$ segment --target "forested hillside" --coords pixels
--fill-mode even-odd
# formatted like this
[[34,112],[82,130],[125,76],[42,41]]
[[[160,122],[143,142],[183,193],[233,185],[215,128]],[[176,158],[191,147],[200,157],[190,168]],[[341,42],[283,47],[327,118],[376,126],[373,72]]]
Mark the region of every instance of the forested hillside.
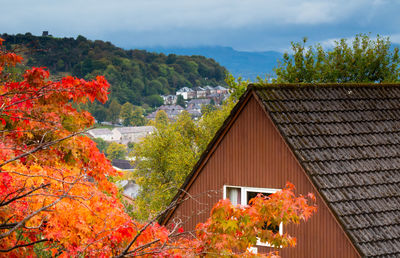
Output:
[[200,56],[180,56],[173,54],[168,55],[162,54],[150,53],[144,50],[126,50],[117,47],[110,43],[98,40],[92,41],[80,35],[76,38],[56,38],[49,36],[34,36],[29,33],[24,34],[10,35],[4,34],[0,35],[8,49],[18,49],[24,57],[26,66],[45,66],[54,74],[59,76],[67,74],[92,80],[97,75],[104,75],[111,84],[111,93],[109,97],[116,100],[121,104],[128,102],[138,106],[145,104],[151,107],[160,105],[162,100],[160,94],[172,94],[178,89],[185,86],[190,87],[205,85],[211,85],[224,84],[226,69],[211,59]]

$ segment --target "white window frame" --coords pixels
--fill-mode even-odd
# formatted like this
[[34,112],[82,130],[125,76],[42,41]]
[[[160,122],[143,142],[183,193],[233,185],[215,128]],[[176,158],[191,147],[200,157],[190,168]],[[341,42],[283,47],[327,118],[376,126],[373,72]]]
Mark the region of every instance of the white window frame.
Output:
[[[227,188],[240,188],[241,192],[241,205],[247,205],[247,192],[252,192],[265,193],[272,194],[282,189],[266,188],[246,187],[240,186],[224,185],[223,188],[223,199],[227,199]],[[256,245],[260,246],[264,246],[271,247],[271,245],[267,242],[262,242],[258,239]],[[280,223],[279,228],[279,234],[282,235],[283,233],[283,225],[284,224]]]

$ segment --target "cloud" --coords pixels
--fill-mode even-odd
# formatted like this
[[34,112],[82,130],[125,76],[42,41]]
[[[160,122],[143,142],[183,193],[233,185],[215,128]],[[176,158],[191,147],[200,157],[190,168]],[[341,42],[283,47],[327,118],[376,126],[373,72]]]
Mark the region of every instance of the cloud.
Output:
[[2,2],[2,14],[0,18],[0,32],[15,33],[31,32],[37,35],[46,29],[55,36],[76,36],[80,34],[92,39],[104,39],[123,46],[158,45],[226,45],[248,50],[266,48],[283,49],[287,47],[290,41],[298,41],[305,36],[309,37],[313,42],[331,38],[351,37],[360,32],[375,32],[388,35],[400,33],[400,19],[397,14],[400,4],[389,0],[228,0],[73,0],[65,1],[43,0],[32,1],[24,0],[14,0]]
[[[169,28],[234,28],[266,24],[303,24],[307,25],[312,24],[332,23],[349,16],[368,2],[376,2],[376,0],[357,1],[333,0],[310,0],[306,1],[296,0],[206,0],[199,1],[195,0],[149,0],[141,1],[123,0],[115,1],[97,0],[41,1],[27,1],[15,0],[3,5],[2,9],[7,9],[12,12],[3,12],[1,20],[4,22],[15,23],[19,26],[27,22],[33,25],[48,26],[54,23],[68,31],[71,27],[75,28],[101,30],[101,28],[109,30],[122,28],[137,31],[155,30]],[[6,17],[13,12],[20,13],[16,18]]]

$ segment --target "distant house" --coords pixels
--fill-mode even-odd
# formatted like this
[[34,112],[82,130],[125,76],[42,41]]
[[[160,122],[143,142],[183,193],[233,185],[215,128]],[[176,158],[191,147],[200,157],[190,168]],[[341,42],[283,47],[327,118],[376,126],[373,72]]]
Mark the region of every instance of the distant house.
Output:
[[[281,257],[400,257],[400,84],[389,85],[381,84],[301,84],[297,85],[280,85],[250,86],[217,133],[185,181],[174,200],[180,204],[164,216],[160,222],[165,225],[180,217],[187,231],[193,230],[196,224],[205,221],[214,203],[223,198],[228,198],[235,204],[246,204],[251,197],[258,193],[270,194],[283,188],[288,181],[295,185],[297,194],[315,193],[318,209],[317,213],[308,221],[299,225],[280,226],[279,231],[297,237],[297,247],[279,250]],[[272,250],[263,243],[258,243],[256,247],[260,253]],[[180,203],[187,196],[193,197]]]
[[229,93],[229,90],[226,88],[219,85],[220,86],[217,86],[213,89],[215,89],[216,93],[221,94],[225,94]]
[[206,96],[207,91],[204,88],[200,87],[195,87],[194,90],[196,93],[196,98],[205,98]]
[[221,103],[226,99],[228,98],[228,95],[227,94],[215,93],[213,94],[211,94],[207,96],[208,99],[213,100],[216,105],[217,103],[217,105]]
[[186,87],[184,87],[180,89],[176,92],[177,97],[178,95],[182,95],[182,96],[185,100],[194,98],[196,97],[196,93],[193,89]]
[[159,107],[158,106],[157,110],[162,110],[166,112],[171,111],[175,111],[173,110],[181,111],[181,112],[185,109],[179,105],[163,105]]
[[113,159],[111,163],[114,168],[114,169],[125,172],[130,172],[134,171],[135,167],[132,163],[132,162],[128,160],[118,159]]
[[112,130],[112,131],[116,138],[116,141],[121,144],[127,144],[130,142],[136,143],[140,141],[146,136],[150,134],[154,131],[154,127],[152,126],[133,126],[129,127],[117,127]]
[[87,134],[92,137],[95,138],[100,138],[104,140],[105,141],[113,141],[117,140],[117,136],[113,134],[113,133],[110,129],[106,128],[96,128],[98,129],[93,129],[88,131]]
[[208,95],[216,93],[216,90],[211,86],[208,85],[203,88],[206,90],[206,94]]
[[194,99],[190,100],[187,104],[187,109],[185,110],[190,109],[194,109],[199,108],[201,111],[201,107],[204,106],[209,105],[211,103],[211,99]]
[[131,198],[134,199],[136,198],[139,192],[140,188],[134,181],[130,180],[122,180],[118,182],[118,186],[119,184],[123,189],[123,195]]
[[[117,183],[120,187],[124,188],[123,189],[123,195],[126,199],[125,200],[129,202],[133,201],[132,199],[136,198],[140,188],[133,180],[122,180]],[[133,166],[129,160],[114,159],[113,161],[112,159],[112,164],[115,169],[123,172],[128,173],[133,171],[135,167]]]
[[186,109],[186,110],[191,116],[194,120],[195,120],[199,119],[202,115],[201,110],[189,108]]
[[178,105],[163,105],[159,107],[158,106],[157,110],[149,114],[146,118],[150,120],[154,120],[158,111],[162,110],[163,111],[167,114],[168,118],[172,120],[175,120],[178,115],[183,111],[185,110],[184,108]]
[[165,96],[160,96],[164,99],[163,100],[164,105],[173,105],[177,103],[177,97],[178,99],[177,95],[169,95]]

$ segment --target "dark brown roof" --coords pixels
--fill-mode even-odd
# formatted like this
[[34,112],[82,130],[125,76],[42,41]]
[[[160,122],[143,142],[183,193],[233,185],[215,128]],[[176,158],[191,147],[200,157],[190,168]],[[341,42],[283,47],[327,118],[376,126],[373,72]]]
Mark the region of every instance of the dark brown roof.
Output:
[[134,169],[136,167],[132,165],[131,161],[127,160],[117,159],[113,159],[112,161],[112,165],[117,168],[126,170],[130,169]]
[[[185,190],[195,178],[199,169],[218,140],[241,110],[242,105],[252,92],[258,97],[301,164],[349,236],[353,243],[363,256],[400,256],[400,84],[289,84],[287,85],[274,85],[250,86],[209,145],[182,186]],[[173,200],[177,200],[182,194],[178,193]],[[166,217],[172,215],[172,210]],[[161,221],[165,222],[165,216]]]
[[259,96],[274,122],[298,159],[336,215],[355,245],[361,252],[363,256],[400,255],[400,85],[378,85],[329,85],[325,87],[310,85],[299,87],[291,86],[269,87],[254,87],[255,93]]

